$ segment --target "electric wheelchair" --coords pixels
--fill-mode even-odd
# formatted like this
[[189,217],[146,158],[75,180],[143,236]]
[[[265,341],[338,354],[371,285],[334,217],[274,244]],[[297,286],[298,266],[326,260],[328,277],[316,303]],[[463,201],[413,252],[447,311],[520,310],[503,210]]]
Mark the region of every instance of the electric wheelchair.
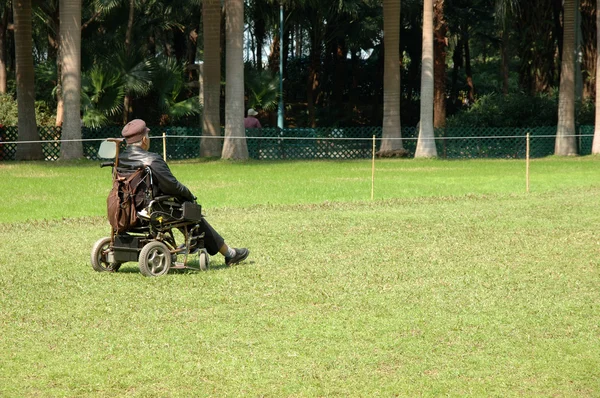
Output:
[[[117,272],[123,263],[137,261],[141,273],[145,276],[161,276],[174,269],[208,270],[210,258],[204,246],[204,233],[198,234],[198,224],[202,219],[201,206],[191,202],[179,202],[171,196],[162,196],[154,197],[152,186],[152,171],[146,166],[142,172],[136,192],[135,209],[131,210],[137,212],[137,221],[123,231],[111,225],[110,236],[99,239],[94,245],[91,252],[91,265],[94,270],[100,272]],[[118,155],[121,139],[109,139],[101,144],[98,157],[109,158],[114,154],[114,161],[101,163],[101,167],[112,167],[113,180],[126,177],[130,172],[118,171]],[[189,261],[192,254],[199,256],[197,263]],[[183,235],[182,242],[178,244],[176,235]]]

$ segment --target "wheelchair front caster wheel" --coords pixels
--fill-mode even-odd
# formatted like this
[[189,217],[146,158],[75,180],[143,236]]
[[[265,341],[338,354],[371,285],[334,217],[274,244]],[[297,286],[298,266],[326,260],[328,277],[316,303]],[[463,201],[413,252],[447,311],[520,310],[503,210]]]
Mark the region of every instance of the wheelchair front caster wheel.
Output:
[[198,258],[199,266],[200,270],[204,271],[208,270],[209,266],[210,258],[208,254],[205,250],[201,250]]
[[110,251],[110,237],[105,237],[97,241],[94,245],[91,252],[91,264],[93,269],[98,272],[116,272],[121,265],[121,263],[115,262],[109,262],[108,255]]
[[172,257],[169,248],[163,243],[159,241],[151,241],[144,246],[141,251],[139,257],[139,264],[140,272],[145,276],[160,276],[168,273],[172,262]]

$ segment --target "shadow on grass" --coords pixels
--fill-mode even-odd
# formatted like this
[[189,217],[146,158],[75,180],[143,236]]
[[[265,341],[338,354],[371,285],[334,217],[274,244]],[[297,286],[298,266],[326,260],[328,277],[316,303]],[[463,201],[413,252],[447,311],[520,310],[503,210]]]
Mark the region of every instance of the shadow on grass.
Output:
[[[233,268],[226,265],[224,261],[216,264],[212,262],[209,266],[208,270],[204,271],[192,267],[184,269],[170,269],[168,274],[184,274],[199,273],[219,271],[230,269]],[[140,273],[139,266],[135,263],[131,262],[122,265],[116,273],[125,274],[129,274]],[[240,266],[239,264],[234,266]]]

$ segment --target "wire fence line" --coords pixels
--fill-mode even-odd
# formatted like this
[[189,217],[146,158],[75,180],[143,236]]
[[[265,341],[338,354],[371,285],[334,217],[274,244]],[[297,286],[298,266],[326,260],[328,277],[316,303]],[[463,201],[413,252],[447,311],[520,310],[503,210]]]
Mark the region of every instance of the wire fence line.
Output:
[[[167,154],[167,159],[192,159],[200,157],[203,140],[246,139],[250,159],[268,160],[297,159],[356,159],[371,158],[374,145],[377,151],[384,140],[402,141],[402,156],[413,157],[418,139],[418,130],[413,127],[402,127],[401,137],[383,139],[381,127],[358,127],[298,128],[280,129],[276,128],[246,129],[246,136],[224,136],[223,131],[220,136],[202,136],[201,128],[179,127],[151,127],[151,151]],[[553,155],[556,136],[556,126],[527,128],[449,128],[434,131],[438,157],[451,159],[470,158],[526,158],[526,137],[530,136],[530,158]],[[45,159],[51,161],[60,159],[60,145],[64,142],[82,142],[85,158],[97,160],[97,152],[101,142],[108,138],[120,138],[122,128],[117,126],[97,129],[82,128],[82,139],[62,139],[60,127],[38,127],[40,141],[18,141],[17,127],[4,127],[0,132],[0,160],[15,160],[17,145],[41,143]],[[591,154],[594,126],[578,126],[575,136],[579,155]]]

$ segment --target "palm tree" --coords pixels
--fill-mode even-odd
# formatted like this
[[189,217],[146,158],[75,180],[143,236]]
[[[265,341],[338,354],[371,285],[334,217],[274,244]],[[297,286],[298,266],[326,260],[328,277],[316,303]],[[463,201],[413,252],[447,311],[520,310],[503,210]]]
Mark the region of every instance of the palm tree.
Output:
[[7,76],[6,61],[7,57],[6,44],[8,24],[8,16],[10,8],[8,0],[2,0],[0,3],[0,94],[3,94],[7,92]]
[[564,0],[564,7],[563,49],[562,53],[561,72],[559,91],[558,118],[557,134],[555,144],[555,155],[569,156],[577,154],[575,134],[575,27],[577,0]]
[[81,90],[81,0],[61,0],[60,7],[60,41],[62,62],[62,90],[64,105],[62,136],[63,140],[61,147],[61,159],[71,159],[83,157],[83,147],[81,141],[69,141],[73,140],[81,140],[80,94]]
[[220,139],[215,138],[221,136],[220,102],[221,92],[221,5],[220,0],[204,0],[203,5],[204,62],[202,71],[203,77],[203,86],[202,90],[204,99],[202,120],[203,128],[203,137],[200,144],[201,156],[206,157],[216,157],[220,156],[222,147]]
[[415,154],[415,158],[424,157],[437,157],[437,152],[435,144],[433,122],[433,106],[434,84],[433,68],[434,64],[433,56],[434,52],[433,39],[433,0],[425,0],[423,12],[423,41],[422,62],[421,93],[419,135]]
[[82,78],[82,105],[85,111],[83,117],[84,125],[90,127],[100,127],[110,123],[109,117],[113,117],[117,115],[122,111],[124,94],[124,86],[122,82],[121,76],[117,69],[96,65],[89,71],[84,74]]
[[[599,104],[600,98],[600,34],[596,34],[596,79],[595,83],[596,93],[595,99],[596,103],[595,110],[595,126],[593,142],[592,147],[592,154],[600,154],[600,108]],[[600,33],[600,0],[596,0],[596,31]]]
[[[124,48],[126,57],[128,58],[130,54],[131,46],[131,39],[133,28],[135,8],[135,4],[134,0],[129,0],[129,10],[127,27],[125,39],[125,44]],[[131,101],[132,101],[130,89],[126,88],[124,100],[123,113],[123,124],[127,124],[129,121],[129,116],[132,110]]]
[[444,128],[446,124],[446,64],[447,42],[446,34],[448,29],[444,13],[444,0],[435,0],[434,7],[434,98],[434,128]]
[[156,61],[157,66],[153,81],[153,93],[157,99],[159,107],[162,112],[161,120],[166,120],[169,122],[174,122],[184,117],[200,114],[200,106],[198,97],[194,96],[182,99],[182,93],[185,85],[184,78],[184,65],[172,57],[159,57]]
[[[32,50],[32,13],[31,0],[13,0],[13,7],[15,50],[17,90],[18,114],[18,141],[35,141],[39,140],[35,115],[35,99],[34,72]],[[39,160],[43,159],[41,143],[33,143],[19,144],[17,148],[16,157],[17,160]]]
[[401,129],[400,112],[400,58],[399,54],[400,48],[400,0],[383,0],[384,32],[384,84],[382,141],[378,154],[384,156],[387,154],[403,150]]
[[248,159],[248,152],[243,121],[244,117],[244,78],[243,45],[244,4],[243,0],[226,0],[226,79],[225,134],[222,155],[222,159]]
[[500,51],[501,59],[502,89],[504,95],[508,94],[509,88],[509,58],[508,54],[509,36],[508,24],[512,17],[519,15],[519,0],[495,0],[496,20],[501,29]]

